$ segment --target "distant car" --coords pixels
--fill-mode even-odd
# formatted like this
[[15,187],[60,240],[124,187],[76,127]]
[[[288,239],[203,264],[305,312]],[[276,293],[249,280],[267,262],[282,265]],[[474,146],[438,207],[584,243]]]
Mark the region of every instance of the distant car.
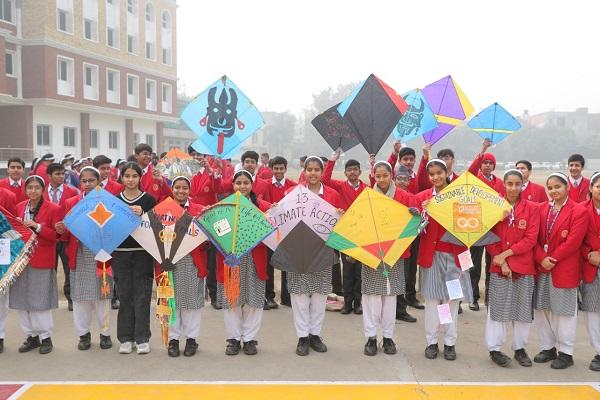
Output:
[[552,164],[551,169],[554,170],[561,170],[562,168],[562,166],[560,162],[556,162]]
[[537,162],[532,162],[532,168],[538,169],[536,168],[541,168],[541,163]]
[[542,162],[541,167],[543,169],[551,169],[552,163],[548,162]]

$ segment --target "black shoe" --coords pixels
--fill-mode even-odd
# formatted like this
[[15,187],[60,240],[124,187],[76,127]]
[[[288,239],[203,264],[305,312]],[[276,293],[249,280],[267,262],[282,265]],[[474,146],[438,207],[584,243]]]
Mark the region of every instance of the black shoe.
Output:
[[227,339],[227,343],[225,354],[228,355],[237,355],[241,349],[241,345],[239,340],[233,339]]
[[377,345],[377,338],[375,337],[369,337],[364,347],[364,349],[363,353],[368,356],[374,356],[376,355],[378,350]]
[[592,360],[589,366],[589,369],[593,371],[600,371],[600,355],[596,355]]
[[243,350],[244,354],[249,355],[256,355],[257,353],[257,341],[255,340],[251,340],[247,342],[244,342],[243,346]]
[[344,305],[340,313],[343,315],[347,315],[353,312],[353,304],[351,300],[349,300],[344,302]]
[[278,309],[279,305],[276,303],[274,299],[267,299],[267,305],[268,305],[270,309]]
[[408,313],[406,312],[396,313],[396,320],[400,320],[411,323],[417,322],[417,319]]
[[296,350],[296,354],[300,356],[305,356],[309,354],[309,338],[307,337],[300,337],[298,341],[298,342]]
[[508,366],[511,362],[511,358],[499,351],[490,351],[489,354],[490,357],[493,362],[502,367],[508,367]]
[[458,313],[458,314],[462,314],[463,313],[462,306],[462,302],[459,302]]
[[210,304],[215,310],[222,310],[223,308],[219,303],[217,300],[212,300],[211,299]]
[[444,345],[444,349],[443,356],[444,354],[444,359],[451,361],[457,360],[456,359],[456,355],[455,346],[452,346]]
[[323,342],[320,336],[316,335],[309,334],[309,344],[311,348],[317,352],[327,352],[327,347]]
[[4,339],[0,339],[0,354],[3,353],[4,349]]
[[385,354],[392,355],[397,353],[396,345],[395,344],[393,340],[393,339],[384,337],[383,340],[383,349]]
[[291,307],[291,301],[287,300],[288,301],[283,301],[283,299],[280,303],[282,306]]
[[363,311],[361,303],[354,302],[354,314],[358,315],[362,315],[363,313]]
[[186,344],[185,346],[183,355],[187,357],[190,357],[196,354],[198,346],[198,345],[195,339],[189,338],[186,340]]
[[410,297],[411,298],[406,298],[407,304],[407,305],[416,309],[418,309],[423,310],[425,307],[422,303],[417,300],[416,298]]
[[23,353],[28,352],[36,348],[40,347],[40,341],[38,336],[33,337],[29,336],[23,344],[18,349],[19,353]]
[[114,310],[118,310],[120,307],[120,302],[118,298],[113,298],[111,301],[111,308]]
[[263,303],[263,310],[266,311],[270,310],[270,308],[268,304],[266,298]]
[[168,355],[171,357],[179,357],[180,353],[179,344],[179,340],[173,339],[171,339],[168,344]]
[[70,300],[68,300],[68,311],[71,311],[72,313],[73,309],[73,302]]
[[89,350],[91,346],[91,336],[90,332],[89,332],[84,335],[80,336],[79,342],[77,348],[82,351]]
[[479,311],[480,309],[479,303],[476,301],[474,302],[469,304],[469,309],[472,311]]
[[43,339],[40,346],[39,351],[40,354],[46,354],[50,353],[53,349],[53,344],[51,338],[49,337],[50,338]]
[[567,354],[559,351],[556,359],[552,361],[551,366],[552,369],[565,369],[573,365],[574,364],[572,355]]
[[526,367],[530,367],[532,366],[532,362],[528,355],[527,354],[525,349],[519,349],[515,351],[514,356],[515,359],[521,366]]
[[549,361],[551,361],[557,358],[557,355],[556,348],[552,347],[554,348],[552,348],[548,350],[543,350],[537,354],[534,358],[534,362],[539,363],[545,363]]
[[428,359],[436,359],[438,355],[439,351],[439,346],[438,348],[437,342],[436,344],[432,344],[427,346],[425,350],[425,357]]
[[110,336],[107,336],[100,334],[100,348],[103,350],[112,348],[113,344]]

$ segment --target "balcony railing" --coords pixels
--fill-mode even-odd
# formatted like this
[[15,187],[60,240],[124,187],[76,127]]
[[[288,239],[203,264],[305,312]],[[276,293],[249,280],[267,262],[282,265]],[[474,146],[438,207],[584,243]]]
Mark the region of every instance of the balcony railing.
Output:
[[11,158],[18,157],[27,162],[31,161],[35,157],[33,148],[0,148],[0,162],[5,162]]

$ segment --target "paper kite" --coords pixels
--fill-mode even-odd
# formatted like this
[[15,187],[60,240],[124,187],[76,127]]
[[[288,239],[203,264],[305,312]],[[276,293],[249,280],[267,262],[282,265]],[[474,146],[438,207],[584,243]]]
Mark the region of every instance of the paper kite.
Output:
[[484,139],[489,139],[494,144],[499,143],[513,133],[521,128],[521,125],[514,116],[513,116],[500,105],[498,103],[494,103],[480,112],[469,121],[467,125],[476,132]]
[[360,143],[357,133],[352,124],[348,123],[339,113],[337,110],[340,104],[337,104],[320,114],[311,121],[311,123],[331,148],[334,150],[341,148],[344,152],[349,150]]
[[419,89],[415,89],[402,95],[403,98],[409,106],[407,110],[401,118],[392,133],[397,140],[406,143],[422,135],[435,129],[438,125],[434,114],[423,95]]

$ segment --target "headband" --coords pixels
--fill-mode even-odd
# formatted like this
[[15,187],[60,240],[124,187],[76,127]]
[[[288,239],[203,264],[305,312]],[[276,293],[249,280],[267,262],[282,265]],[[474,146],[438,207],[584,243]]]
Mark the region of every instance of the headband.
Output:
[[39,180],[42,186],[42,188],[45,188],[45,184],[46,185],[44,180],[41,176],[37,175],[29,175],[25,180],[25,185],[26,187],[28,183],[31,179],[35,179],[34,178]]
[[82,168],[79,173],[81,174],[82,173],[87,170],[90,170],[94,172],[99,176],[100,176],[100,173],[98,169],[92,166],[86,166]]
[[311,160],[317,160],[321,166],[322,169],[324,166],[323,160],[320,157],[312,155],[313,156],[308,156],[305,161],[305,165]]
[[598,172],[594,172],[590,178],[590,182],[593,182],[596,177],[600,176],[600,171],[596,171]]
[[189,178],[185,176],[177,176],[172,180],[171,187],[173,187],[176,181],[180,180],[184,180],[187,181],[189,186],[191,187],[191,182]]
[[513,173],[518,174],[523,180],[523,176],[522,172],[517,169],[513,169],[515,168],[505,171],[505,173],[503,175],[503,179],[507,179],[506,178],[509,173]]
[[232,180],[235,181],[235,180],[239,175],[243,174],[247,176],[253,184],[254,180],[251,173],[248,171],[244,169],[239,169],[234,175]]
[[426,165],[426,169],[427,168],[433,163],[438,163],[442,164],[445,168],[447,168],[447,164],[442,160],[438,158],[434,158],[434,159],[429,160]]
[[390,172],[394,170],[393,169],[390,163],[386,161],[382,160],[381,160],[379,161],[378,161],[374,164],[373,169],[374,170],[380,165],[384,165],[388,167],[390,171]]
[[567,175],[561,172],[554,172],[549,175],[547,179],[548,180],[553,177],[556,177],[563,181],[566,184],[568,184],[568,179]]

